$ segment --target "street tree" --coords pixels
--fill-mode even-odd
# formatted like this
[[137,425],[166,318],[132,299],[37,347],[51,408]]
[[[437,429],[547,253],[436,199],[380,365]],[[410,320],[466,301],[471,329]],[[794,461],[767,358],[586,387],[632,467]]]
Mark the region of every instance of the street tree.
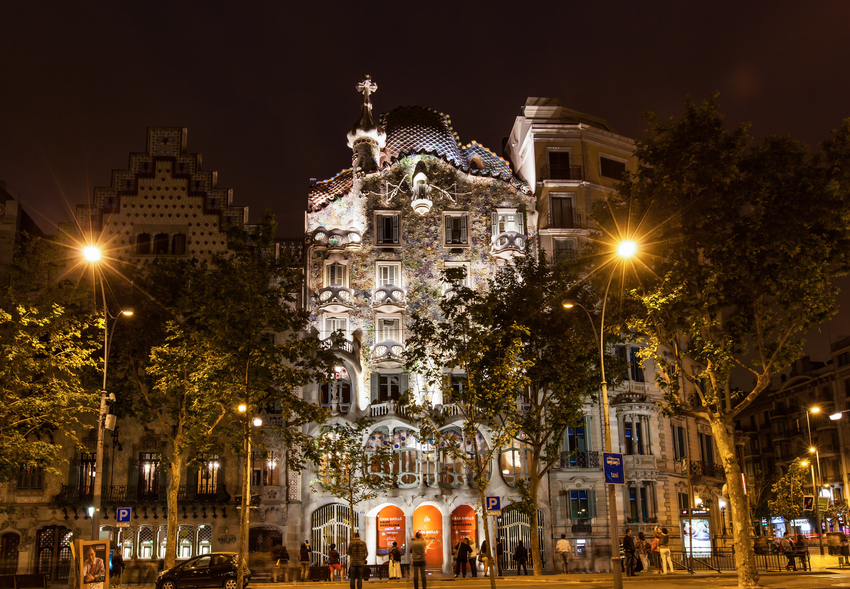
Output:
[[73,282],[58,279],[65,268],[58,248],[44,240],[34,239],[25,242],[16,254],[12,272],[12,285],[0,294],[0,427],[0,481],[12,481],[25,472],[37,477],[40,470],[56,473],[62,447],[73,446],[81,440],[77,436],[88,427],[99,406],[99,386],[93,378],[97,370],[96,352],[101,348],[102,318],[91,305],[91,299]]
[[772,489],[774,498],[767,501],[771,514],[776,517],[782,517],[789,523],[794,520],[803,518],[812,513],[804,511],[804,499],[805,491],[808,480],[808,469],[802,465],[799,459],[790,464],[786,473],[773,484]]
[[[493,322],[494,306],[483,292],[464,286],[465,268],[448,268],[442,275],[449,288],[438,304],[439,314],[435,317],[429,312],[415,313],[407,345],[407,369],[423,377],[429,392],[442,390],[442,403],[454,405],[460,418],[461,440],[444,432],[445,414],[437,414],[429,396],[415,399],[408,392],[407,407],[420,427],[420,435],[432,437],[437,447],[462,463],[478,494],[490,562],[494,562],[494,543],[490,536],[485,496],[489,484],[492,464],[501,449],[512,447],[520,424],[515,418],[520,398],[529,383],[525,372],[530,364],[522,355],[522,337],[528,333],[526,328],[516,324],[501,326]],[[462,386],[452,389],[449,372],[458,372]],[[485,429],[489,438],[489,444],[482,443]],[[491,587],[495,587],[495,575],[490,575]]]
[[[733,429],[736,416],[752,404],[774,375],[801,355],[805,332],[835,314],[837,289],[832,279],[847,273],[850,238],[848,198],[850,183],[850,121],[846,121],[815,155],[790,137],[775,136],[755,145],[743,125],[728,131],[715,98],[698,105],[688,100],[682,119],[663,121],[650,116],[650,137],[635,145],[639,166],[595,212],[602,243],[629,237],[639,242],[641,249],[621,303],[623,326],[646,338],[645,354],[656,362],[659,384],[665,389],[665,411],[707,419],[726,475],[736,549],[735,554],[739,588],[755,587],[758,582],[740,468],[734,453]],[[736,371],[745,373],[750,380],[732,377]]]
[[[538,530],[538,500],[541,482],[553,467],[561,463],[564,435],[569,429],[585,427],[584,405],[599,388],[600,378],[598,362],[599,351],[592,324],[583,311],[568,311],[560,305],[566,293],[577,296],[577,283],[584,285],[579,289],[583,300],[592,300],[594,296],[588,284],[580,280],[579,267],[569,259],[551,263],[543,250],[535,254],[529,249],[525,255],[502,267],[491,281],[484,295],[485,303],[492,311],[492,326],[509,334],[512,325],[522,325],[524,329],[518,335],[521,342],[521,356],[526,362],[525,375],[527,384],[517,411],[511,418],[518,426],[516,440],[524,450],[526,478],[517,483],[533,530]],[[534,576],[541,576],[543,572],[538,534],[531,533],[531,550]],[[570,447],[572,454],[564,459],[581,462],[589,459],[588,455]]]
[[311,492],[319,492],[315,485],[320,485],[322,490],[346,502],[349,508],[349,526],[350,536],[340,544],[344,548],[353,539],[353,534],[360,527],[356,509],[357,505],[384,495],[385,491],[394,487],[391,462],[392,454],[391,441],[377,436],[369,437],[374,423],[370,418],[362,418],[354,423],[340,422],[325,426],[313,442],[313,457],[316,467],[317,479],[311,482]]

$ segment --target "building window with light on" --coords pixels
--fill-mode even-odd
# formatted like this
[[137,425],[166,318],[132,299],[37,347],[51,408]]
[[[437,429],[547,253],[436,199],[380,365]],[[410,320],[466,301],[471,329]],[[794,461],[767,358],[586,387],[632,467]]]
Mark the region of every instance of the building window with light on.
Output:
[[569,491],[569,503],[570,517],[573,519],[586,519],[596,516],[596,500],[595,491],[591,490],[579,489]]
[[514,439],[509,447],[502,449],[501,456],[501,468],[503,477],[506,483],[512,487],[516,487],[518,479],[527,479],[528,475],[528,464],[531,458],[531,447],[515,439]]
[[384,403],[390,401],[398,401],[401,395],[407,390],[408,382],[408,375],[405,373],[386,374],[372,373],[372,403]]
[[94,453],[82,453],[80,461],[78,479],[79,489],[80,495],[93,495],[96,467],[96,458]]
[[251,486],[270,486],[279,485],[280,457],[280,452],[274,452],[252,451],[252,467]]
[[158,453],[140,453],[138,469],[138,489],[139,499],[144,501],[158,499],[159,491],[159,471],[160,459]]
[[199,465],[197,495],[212,496],[216,495],[222,463],[218,455],[213,454],[211,455],[201,454],[198,458]]
[[18,477],[18,489],[41,489],[43,485],[43,468],[35,465],[28,465],[22,467]]
[[493,236],[508,232],[514,232],[524,234],[524,224],[522,214],[516,211],[501,211],[492,214],[492,232]]

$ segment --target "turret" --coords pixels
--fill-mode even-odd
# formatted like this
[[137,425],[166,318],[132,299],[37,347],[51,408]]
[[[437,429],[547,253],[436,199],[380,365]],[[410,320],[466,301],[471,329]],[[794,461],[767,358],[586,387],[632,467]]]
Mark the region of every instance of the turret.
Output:
[[368,74],[356,87],[357,91],[364,95],[360,118],[351,129],[347,135],[348,145],[354,151],[352,160],[355,177],[361,177],[378,171],[380,151],[386,144],[386,134],[383,128],[377,124],[372,114],[372,106],[370,95],[377,90],[377,86],[371,79]]

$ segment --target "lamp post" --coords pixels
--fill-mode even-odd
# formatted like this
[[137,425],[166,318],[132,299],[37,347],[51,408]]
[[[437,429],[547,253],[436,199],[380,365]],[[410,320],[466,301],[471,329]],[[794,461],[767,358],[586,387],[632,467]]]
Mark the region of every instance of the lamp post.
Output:
[[[597,334],[593,319],[587,308],[576,301],[571,299],[565,299],[561,305],[568,310],[576,306],[584,310],[590,322],[596,343],[599,350],[602,406],[605,440],[605,452],[609,453],[613,451],[607,384],[604,367],[604,323],[607,298],[614,274],[613,269],[610,274],[602,300],[602,308],[599,333]],[[623,585],[618,533],[618,518],[616,502],[616,486],[612,483],[607,483],[606,487],[608,499],[609,525],[611,548],[611,555],[614,584],[614,589],[622,589]],[[617,246],[617,254],[622,258],[629,258],[636,253],[636,244],[631,241],[624,241]]]
[[247,557],[249,550],[249,521],[251,477],[251,426],[260,427],[264,424],[260,417],[248,418],[248,408],[247,401],[238,406],[238,412],[244,415],[244,436],[245,460],[243,472],[240,524],[239,561],[237,576],[237,587],[244,587],[244,572],[247,561]]
[[[132,316],[133,310],[122,310],[115,318],[111,332],[108,330],[109,314],[106,300],[104,280],[101,275],[101,289],[104,317],[104,334],[103,359],[104,357],[102,388],[100,394],[100,403],[97,426],[97,437],[94,485],[92,499],[92,505],[89,511],[92,522],[91,539],[98,541],[101,510],[103,469],[102,467],[104,450],[104,429],[107,412],[107,404],[108,394],[106,389],[108,364],[109,346],[118,319],[122,316]],[[101,258],[100,249],[94,246],[86,246],[82,251],[84,258],[93,265],[98,263]]]
[[[820,495],[818,487],[815,480],[815,464],[812,462],[811,467],[813,490],[815,502],[814,508],[815,510],[820,556],[824,556],[823,537],[820,518],[819,499]],[[821,474],[819,459],[819,453],[813,444],[810,419],[809,414],[820,414],[820,408],[816,406],[806,410],[808,435],[810,445],[809,452],[815,454],[817,466],[818,475]],[[831,420],[834,416],[830,416]]]

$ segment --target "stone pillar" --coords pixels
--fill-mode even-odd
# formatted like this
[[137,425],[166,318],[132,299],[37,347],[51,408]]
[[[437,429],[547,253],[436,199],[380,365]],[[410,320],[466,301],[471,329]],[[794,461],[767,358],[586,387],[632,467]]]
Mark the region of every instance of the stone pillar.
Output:
[[443,572],[446,573],[452,574],[453,563],[451,553],[451,521],[450,514],[442,515],[443,529]]
[[377,516],[368,516],[363,518],[364,520],[363,525],[365,527],[361,531],[361,537],[367,545],[368,556],[367,561],[368,564],[376,564],[377,530]]

